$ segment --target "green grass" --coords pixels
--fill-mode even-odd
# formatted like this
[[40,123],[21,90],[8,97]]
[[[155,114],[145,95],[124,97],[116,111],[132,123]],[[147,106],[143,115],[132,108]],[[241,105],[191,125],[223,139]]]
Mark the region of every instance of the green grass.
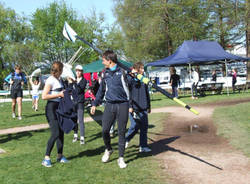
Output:
[[[1,116],[0,123],[0,129],[15,127],[20,126],[24,126],[36,124],[46,123],[45,110],[45,101],[41,100],[39,100],[39,111],[35,112],[31,107],[32,107],[32,102],[25,102],[21,103],[23,104],[22,108],[23,110],[22,115],[23,119],[21,120],[16,119],[18,118],[13,119],[12,116],[11,107],[11,103],[0,103],[0,118]],[[17,112],[17,105],[16,107],[16,114]]]
[[249,143],[250,137],[250,103],[242,103],[244,104],[240,104],[232,106],[216,108],[216,109],[213,115],[213,119],[216,124],[218,128],[217,133],[222,136],[226,137],[230,142],[230,144],[244,152],[244,154],[250,157],[250,141]]
[[[38,124],[47,123],[47,121],[45,117],[45,113],[44,107],[45,109],[46,101],[44,100],[39,100],[39,110],[38,112],[34,112],[31,108],[31,102],[23,102],[23,118],[21,121],[16,119],[12,119],[11,114],[11,103],[0,103],[0,129],[10,128],[20,126],[24,126]],[[202,97],[197,100],[193,100],[191,99],[189,94],[183,95],[182,93],[180,96],[180,100],[181,100],[192,107],[193,105],[210,103],[229,100],[238,99],[250,98],[250,91],[248,91],[244,93],[239,93],[231,94],[228,96],[225,92],[221,95],[210,95],[203,97]],[[151,97],[151,104],[152,108],[155,108],[169,106],[178,106],[178,104],[172,100],[169,99],[163,95],[159,93],[154,93]],[[89,115],[87,111],[85,109],[85,112],[84,117],[88,117]],[[103,110],[103,107],[98,107],[98,110]]]
[[[128,164],[127,169],[120,169],[117,164],[118,152],[118,148],[117,144],[119,138],[115,137],[112,141],[114,152],[111,157],[111,161],[105,164],[101,163],[101,157],[104,151],[104,146],[101,134],[101,127],[95,122],[86,123],[86,143],[84,146],[80,146],[79,142],[72,144],[73,133],[65,135],[64,155],[71,161],[67,164],[55,163],[56,155],[56,147],[54,147],[51,157],[53,166],[52,168],[44,168],[41,164],[45,151],[47,140],[50,134],[49,130],[34,131],[8,135],[0,136],[0,142],[1,148],[8,152],[4,154],[0,154],[1,165],[0,170],[0,184],[29,184],[62,183],[66,184],[93,183],[104,184],[108,183],[112,184],[123,183],[140,183],[153,184],[166,183],[166,177],[167,173],[163,173],[160,167],[160,163],[154,159],[154,156],[147,154],[138,154],[138,135],[131,141],[128,149],[126,149],[125,160]],[[162,121],[166,118],[166,114],[151,114],[150,119],[151,125],[149,131],[156,133],[162,129]],[[151,133],[149,136],[154,139],[156,135]]]

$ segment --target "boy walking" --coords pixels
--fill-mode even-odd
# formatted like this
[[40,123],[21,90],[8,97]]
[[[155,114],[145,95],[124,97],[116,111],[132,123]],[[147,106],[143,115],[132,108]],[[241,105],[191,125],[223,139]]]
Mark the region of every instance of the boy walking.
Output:
[[[140,129],[139,153],[140,152],[150,152],[151,150],[148,146],[147,142],[148,120],[148,112],[149,114],[151,110],[150,103],[150,98],[149,93],[148,86],[137,79],[133,79],[132,81],[131,90],[131,96],[129,112],[129,116],[131,124],[127,134],[126,137],[126,146],[127,148],[129,142],[135,135],[138,131]],[[139,62],[135,63],[133,67],[133,71],[138,73],[139,74],[143,74],[144,72],[144,67],[143,63]]]
[[129,95],[128,84],[131,79],[128,74],[125,74],[125,71],[117,65],[117,56],[112,50],[108,50],[104,52],[102,57],[104,66],[105,66],[104,76],[99,88],[95,99],[92,104],[91,110],[91,114],[94,114],[97,105],[101,104],[103,97],[105,97],[106,103],[102,119],[102,133],[105,146],[106,147],[104,155],[102,157],[102,162],[107,163],[109,160],[110,156],[113,152],[111,145],[111,140],[109,132],[113,122],[116,118],[118,123],[119,149],[119,155],[118,164],[120,168],[124,168],[128,165],[124,162],[125,140],[125,135],[126,127],[128,119],[129,99]]

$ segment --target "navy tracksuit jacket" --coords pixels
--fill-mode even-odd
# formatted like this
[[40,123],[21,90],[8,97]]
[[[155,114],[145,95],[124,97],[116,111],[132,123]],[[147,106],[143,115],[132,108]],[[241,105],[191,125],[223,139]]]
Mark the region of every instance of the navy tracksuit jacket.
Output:
[[119,149],[119,157],[123,157],[125,148],[125,135],[126,127],[128,119],[129,97],[129,85],[133,79],[128,75],[124,73],[126,72],[117,65],[116,64],[116,68],[113,72],[109,69],[104,70],[104,76],[101,83],[96,96],[96,100],[92,103],[93,107],[98,105],[102,102],[103,96],[107,102],[106,104],[102,119],[102,133],[105,146],[107,150],[112,150],[110,137],[109,132],[112,125],[116,119],[118,123]]
[[129,100],[129,86],[132,80],[132,79],[127,73],[126,75],[124,70],[118,66],[117,65],[116,70],[112,71],[110,69],[106,69],[104,72],[104,76],[101,83],[96,96],[96,100],[91,104],[95,106],[101,104],[103,98],[105,98],[106,102],[111,103],[117,103],[128,102]]
[[143,83],[138,80],[135,79],[132,81],[130,95],[131,96],[130,101],[130,107],[133,108],[134,111],[137,112],[145,111],[151,108],[150,105],[150,97],[148,87],[147,85]]

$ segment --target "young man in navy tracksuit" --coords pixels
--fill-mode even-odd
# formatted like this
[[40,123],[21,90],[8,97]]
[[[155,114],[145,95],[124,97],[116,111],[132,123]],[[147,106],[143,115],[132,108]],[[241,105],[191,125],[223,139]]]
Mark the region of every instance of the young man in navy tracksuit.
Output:
[[100,104],[104,96],[105,96],[106,103],[102,119],[102,130],[103,138],[105,145],[106,149],[104,154],[102,157],[102,162],[108,162],[109,158],[112,153],[111,140],[109,132],[113,122],[117,118],[118,125],[119,147],[119,155],[118,164],[120,168],[125,168],[126,164],[123,159],[125,147],[125,135],[126,127],[128,119],[129,99],[129,91],[128,85],[132,80],[130,76],[126,74],[124,70],[118,66],[117,62],[117,55],[112,51],[108,50],[104,52],[102,57],[104,65],[106,69],[104,72],[104,76],[97,93],[96,98],[92,104],[91,110],[91,114],[95,113],[96,106]]
[[[126,146],[127,148],[129,142],[135,135],[138,131],[140,129],[139,153],[140,152],[150,152],[151,150],[148,146],[147,141],[148,119],[148,113],[150,113],[151,109],[150,103],[150,99],[148,87],[147,85],[141,82],[138,79],[134,78],[132,82],[131,89],[131,95],[129,112],[129,116],[131,124],[126,136]],[[144,67],[143,63],[139,62],[138,62],[134,64],[133,69],[136,73],[143,74],[144,72]]]

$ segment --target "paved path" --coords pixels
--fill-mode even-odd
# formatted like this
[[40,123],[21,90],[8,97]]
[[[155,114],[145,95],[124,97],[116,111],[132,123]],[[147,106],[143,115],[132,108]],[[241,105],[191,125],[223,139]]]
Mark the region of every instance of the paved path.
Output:
[[[49,128],[48,124],[47,123],[45,124],[41,124],[26,126],[21,127],[17,127],[5,129],[0,129],[0,135],[9,134],[22,132],[31,131],[43,129],[45,129]],[[84,117],[84,122],[89,122],[94,121],[93,118],[89,117],[85,118]],[[101,116],[95,116],[95,120],[100,120],[101,118]]]
[[[0,103],[11,102],[12,102],[12,99],[6,98],[2,98],[4,99],[0,99]],[[23,98],[22,101],[32,101],[32,99],[30,98],[26,99],[28,98]]]
[[[50,127],[48,125],[47,123],[45,124],[40,124],[27,126],[17,127],[5,129],[0,129],[0,135],[16,133],[30,131],[38,130],[42,129],[46,129]],[[170,112],[169,113],[174,111],[174,108],[170,107],[162,107],[164,108],[160,108],[152,109],[152,113],[166,112]],[[101,120],[101,116],[100,115],[98,116],[94,116],[94,119],[91,117],[84,118],[84,122],[89,122],[97,120]],[[183,110],[182,106],[181,108],[180,106],[179,108]],[[187,109],[186,111],[188,111]]]

